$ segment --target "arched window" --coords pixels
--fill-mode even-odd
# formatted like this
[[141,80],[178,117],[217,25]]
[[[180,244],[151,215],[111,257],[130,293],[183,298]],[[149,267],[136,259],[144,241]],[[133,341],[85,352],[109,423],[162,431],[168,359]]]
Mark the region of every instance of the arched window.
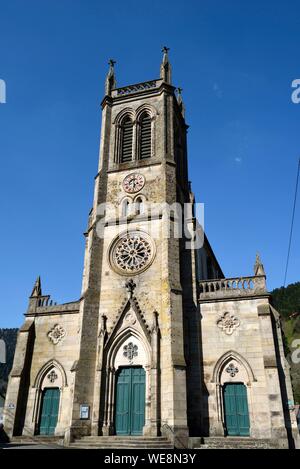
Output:
[[122,204],[122,216],[124,216],[125,217],[129,215],[129,207],[130,203],[128,199],[125,199]]
[[139,159],[143,159],[150,158],[151,156],[151,118],[149,114],[147,113],[143,113],[140,120],[140,146]]
[[126,116],[123,121],[121,126],[122,126],[121,148],[121,156],[120,161],[121,163],[131,161],[133,152],[132,146],[133,142],[133,124],[129,116]]
[[135,201],[135,213],[138,214],[138,215],[143,213],[144,211],[144,202],[142,198],[143,197],[138,197]]

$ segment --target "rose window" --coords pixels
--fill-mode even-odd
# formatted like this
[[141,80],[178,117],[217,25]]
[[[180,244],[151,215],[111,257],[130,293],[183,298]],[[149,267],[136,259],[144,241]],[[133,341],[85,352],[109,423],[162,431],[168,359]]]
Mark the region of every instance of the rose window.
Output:
[[134,232],[132,233],[128,233],[118,239],[115,243],[112,251],[111,262],[114,267],[119,271],[124,274],[128,273],[133,274],[141,271],[148,267],[153,258],[153,243],[146,233]]

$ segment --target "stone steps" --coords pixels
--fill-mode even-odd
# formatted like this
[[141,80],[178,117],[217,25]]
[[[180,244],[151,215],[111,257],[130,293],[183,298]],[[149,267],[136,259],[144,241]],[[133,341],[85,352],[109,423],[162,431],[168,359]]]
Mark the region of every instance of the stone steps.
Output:
[[96,436],[90,436],[88,437],[83,437],[70,444],[70,448],[83,448],[90,449],[94,448],[103,449],[173,449],[173,446],[167,438],[163,437],[147,437],[139,436],[135,437],[121,436],[112,436],[106,437]]
[[278,447],[274,442],[269,439],[256,439],[248,437],[240,438],[242,437],[205,437],[197,440],[195,437],[194,441],[190,441],[192,448],[197,449],[269,449]]
[[28,443],[37,444],[53,444],[62,445],[63,443],[63,437],[59,436],[34,435],[36,436],[29,437],[31,436],[15,436],[10,439],[10,443],[17,443],[24,444]]

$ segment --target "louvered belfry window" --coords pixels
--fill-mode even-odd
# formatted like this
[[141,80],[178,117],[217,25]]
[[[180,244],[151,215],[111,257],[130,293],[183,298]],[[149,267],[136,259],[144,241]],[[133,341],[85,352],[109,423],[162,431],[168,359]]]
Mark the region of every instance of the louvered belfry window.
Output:
[[126,116],[122,124],[122,134],[121,155],[121,162],[128,162],[132,160],[132,154],[133,132],[133,125],[131,120],[129,116]]
[[151,118],[149,114],[146,113],[142,115],[140,122],[140,159],[144,159],[152,157],[151,156]]

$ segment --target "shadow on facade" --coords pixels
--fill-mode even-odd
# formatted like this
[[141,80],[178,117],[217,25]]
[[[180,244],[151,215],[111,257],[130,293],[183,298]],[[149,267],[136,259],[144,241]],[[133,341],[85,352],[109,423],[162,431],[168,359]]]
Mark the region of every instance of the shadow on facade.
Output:
[[28,344],[26,349],[26,353],[24,363],[24,367],[21,374],[19,390],[16,408],[16,412],[15,416],[13,434],[15,436],[21,436],[25,427],[25,423],[27,404],[30,386],[30,372],[32,360],[35,338],[35,329],[33,324],[29,331]]
[[292,424],[290,416],[289,407],[288,400],[289,402],[286,384],[286,378],[284,370],[282,366],[281,358],[280,349],[278,341],[278,334],[281,334],[281,329],[278,329],[273,314],[271,314],[272,327],[273,331],[274,342],[276,358],[278,369],[279,379],[282,401],[283,412],[288,441],[289,449],[295,449],[295,443],[294,438],[292,432]]
[[[196,263],[193,258],[195,251],[186,249],[182,246],[181,255],[181,274],[183,294],[184,336],[184,347],[185,359],[187,367],[186,371],[187,375],[187,417],[190,436],[206,436],[209,434],[208,397],[208,392],[205,384],[203,370],[203,353],[201,343],[202,332],[201,327],[201,314],[197,299],[199,293],[196,288],[197,271],[192,268],[193,264],[196,270]],[[182,239],[183,243],[187,240]]]

